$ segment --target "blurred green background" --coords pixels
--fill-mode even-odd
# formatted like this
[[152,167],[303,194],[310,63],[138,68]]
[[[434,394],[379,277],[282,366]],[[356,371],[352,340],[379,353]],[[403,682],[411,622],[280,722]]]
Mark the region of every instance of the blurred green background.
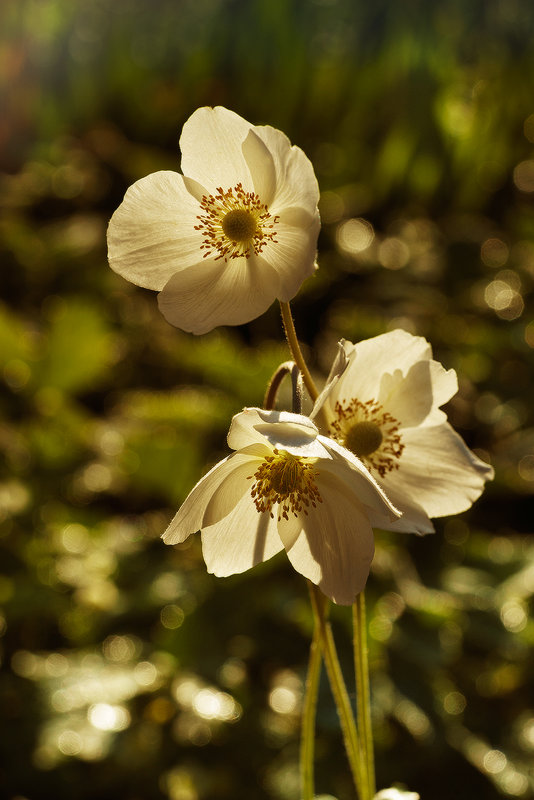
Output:
[[[470,513],[438,522],[435,537],[377,534],[377,553],[368,585],[369,633],[379,787],[398,780],[428,800],[533,797],[534,707],[532,495],[534,491],[534,301],[534,8],[528,0],[373,0],[4,0],[0,10],[1,168],[0,442],[3,454],[0,485],[0,594],[1,674],[0,797],[10,800],[298,800],[299,719],[311,626],[306,587],[282,555],[243,576],[221,579],[206,574],[197,537],[171,549],[158,540],[168,520],[199,476],[227,452],[225,438],[230,416],[246,405],[261,404],[267,378],[286,355],[277,307],[249,325],[196,338],[169,327],[158,313],[155,294],[127,284],[106,266],[105,224],[131,182],[159,168],[179,169],[178,137],[182,124],[197,106],[223,104],[255,123],[278,126],[313,159],[321,190],[320,269],[293,302],[297,326],[318,380],[327,373],[338,337],[356,340],[399,326],[428,337],[438,358],[459,372],[460,392],[446,410],[468,444],[496,467],[496,479]],[[327,682],[320,691],[317,742],[317,790],[343,800],[354,798]],[[336,608],[332,617],[346,674],[351,672],[349,613]]]

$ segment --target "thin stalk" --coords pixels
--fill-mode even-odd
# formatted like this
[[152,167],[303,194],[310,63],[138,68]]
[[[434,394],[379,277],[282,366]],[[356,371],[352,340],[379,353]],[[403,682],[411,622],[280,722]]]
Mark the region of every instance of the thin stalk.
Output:
[[326,618],[325,611],[326,602],[324,597],[315,585],[308,581],[312,606],[316,623],[319,627],[321,639],[321,646],[333,695],[339,716],[345,747],[358,797],[363,798],[360,747],[358,734],[351,705],[342,674],[331,628]]
[[300,371],[296,363],[292,361],[288,361],[281,364],[274,373],[269,382],[264,399],[263,407],[268,410],[273,409],[275,404],[277,395],[282,381],[287,374],[291,375],[292,383],[292,411],[295,413],[301,413],[302,401],[302,379]]
[[353,608],[354,657],[356,678],[358,709],[358,728],[361,738],[362,771],[366,789],[361,800],[372,800],[376,792],[373,739],[371,715],[370,690],[366,625],[366,615],[365,596],[363,591],[357,595]]
[[312,400],[315,401],[319,394],[300,348],[289,303],[280,301],[283,324],[286,337],[292,356],[302,375],[307,390]]
[[302,800],[314,800],[315,795],[314,784],[315,721],[321,669],[321,660],[320,631],[317,623],[315,624],[312,644],[311,642],[302,719],[300,757],[301,794]]

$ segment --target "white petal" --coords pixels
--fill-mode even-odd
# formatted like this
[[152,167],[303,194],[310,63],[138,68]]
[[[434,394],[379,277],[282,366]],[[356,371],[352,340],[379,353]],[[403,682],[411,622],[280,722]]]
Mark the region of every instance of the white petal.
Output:
[[[349,363],[349,359],[345,348],[346,342],[343,338],[338,344],[338,348],[327,379],[323,388],[314,403],[313,409],[310,414],[311,419],[323,424],[323,430],[329,421],[333,413],[332,409],[335,403],[331,404],[331,399],[336,393],[334,388],[341,379],[343,374],[347,368]],[[326,415],[326,420],[323,416]]]
[[[228,444],[233,450],[238,450],[251,444],[260,442],[271,447],[281,443],[277,439],[269,436],[269,427],[273,425],[277,426],[276,430],[285,431],[284,441],[287,445],[304,446],[313,441],[317,436],[318,432],[316,426],[307,417],[289,412],[256,408],[247,408],[233,417],[227,438]],[[262,433],[258,430],[262,426]]]
[[[238,453],[233,453],[218,463],[195,485],[170,523],[162,537],[166,544],[175,544],[185,541],[189,535],[201,529],[204,524],[206,510],[221,485],[226,482],[226,489],[234,499],[248,491],[248,484],[242,480],[241,468],[245,465],[250,465],[253,469],[257,459],[247,451]],[[214,516],[212,512],[211,522]]]
[[[286,224],[281,220],[275,226],[276,241],[269,242],[261,254],[261,258],[275,269],[279,276],[280,284],[277,296],[280,301],[287,302],[293,298],[297,293],[305,279],[312,275],[317,268],[316,259],[317,239],[320,227],[319,220],[299,213],[299,217],[302,227]],[[293,221],[297,222],[297,215],[293,215]]]
[[291,144],[286,135],[280,131],[270,126],[255,126],[254,131],[266,144],[273,158],[276,175],[276,193],[270,204],[271,213],[280,214],[283,209],[294,206],[302,208],[312,216],[317,217],[317,207],[319,196],[319,188],[311,162],[300,148]]
[[332,460],[322,460],[316,467],[321,471],[316,481],[321,492],[322,474],[328,475],[330,480],[337,481],[347,494],[353,496],[354,500],[366,508],[367,512],[373,514],[374,524],[383,527],[399,517],[400,512],[383,489],[358,458],[333,440],[326,440],[331,454],[333,456]]
[[197,181],[207,189],[210,194],[214,194],[217,188],[221,187],[225,190],[232,188],[241,183],[245,191],[253,191],[254,187],[250,171],[243,153],[242,146],[249,132],[253,126],[237,114],[222,107],[205,107],[196,110],[183,126],[180,142],[182,156],[181,165],[184,175]]
[[169,323],[181,329],[196,334],[203,334],[220,325],[238,325],[248,322],[264,313],[278,295],[278,277],[272,268],[254,257],[232,259],[227,263],[222,260],[207,259],[190,268],[171,277],[157,298],[160,310]]
[[159,171],[138,181],[127,190],[123,201],[110,220],[107,234],[109,263],[113,270],[135,284],[154,290],[161,290],[169,279],[177,272],[198,262],[201,257],[201,236],[194,228],[197,216],[200,212],[199,205],[186,188],[181,175],[171,171]]
[[322,592],[339,604],[351,604],[366,582],[374,552],[373,533],[368,519],[362,508],[344,490],[334,478],[324,475],[320,485],[324,501],[300,517],[303,529],[295,541],[287,540],[287,533],[295,534],[293,530],[284,527],[284,521],[279,522],[279,532],[287,551],[288,556],[295,569],[321,588]]
[[247,163],[253,182],[255,191],[263,204],[269,205],[275,192],[276,182],[276,177],[274,164],[272,156],[267,146],[257,135],[252,128],[243,143],[242,148],[243,154]]
[[355,345],[345,341],[345,350],[350,362],[340,381],[333,387],[328,401],[333,405],[338,399],[348,401],[355,397],[364,402],[369,399],[378,399],[383,374],[397,370],[406,374],[412,365],[418,361],[431,358],[431,347],[424,338],[415,336],[403,330],[399,329],[360,342]]
[[404,376],[399,368],[384,375],[381,382],[378,400],[400,423],[402,428],[420,425],[438,425],[446,422],[446,414],[439,410],[439,406],[447,401],[457,392],[458,386],[455,370],[446,371],[437,361],[425,360],[414,364]]
[[202,521],[202,528],[214,525],[229,515],[244,495],[249,494],[253,483],[253,475],[264,460],[264,449],[259,445],[252,445],[234,454],[240,457],[236,462],[242,459],[242,463],[237,463],[232,472],[226,476],[219,485],[206,506]]
[[383,487],[394,506],[402,511],[402,517],[389,522],[377,517],[374,512],[370,511],[369,516],[372,526],[387,530],[405,533],[413,533],[421,536],[435,532],[434,526],[428,515],[413,496],[408,499],[403,487],[395,483],[399,473],[395,471],[390,479],[380,479]]
[[202,551],[209,572],[221,577],[244,572],[257,564],[267,560],[283,549],[283,545],[278,534],[276,521],[267,512],[259,514],[248,491],[236,504],[228,515],[217,523],[202,530]]
[[432,518],[459,513],[469,508],[482,492],[485,482],[493,477],[493,468],[479,459],[466,447],[461,437],[446,423],[439,426],[407,429],[403,433],[404,450],[401,457],[398,470],[386,474],[381,482],[387,493],[390,485],[394,487],[400,510],[408,513],[413,501]]

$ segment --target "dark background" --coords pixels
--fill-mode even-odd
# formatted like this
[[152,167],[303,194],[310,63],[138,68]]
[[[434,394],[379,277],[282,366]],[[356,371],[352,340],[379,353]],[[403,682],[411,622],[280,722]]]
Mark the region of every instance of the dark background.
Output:
[[[179,169],[178,135],[185,120],[198,106],[223,104],[255,123],[282,128],[312,158],[321,188],[320,268],[293,303],[297,326],[318,381],[326,374],[338,337],[357,340],[400,326],[431,340],[437,358],[458,372],[461,389],[446,411],[469,445],[496,467],[496,478],[470,513],[437,522],[437,534],[425,538],[377,533],[377,553],[367,589],[378,785],[400,781],[426,800],[532,798],[534,741],[532,494],[534,490],[534,330],[532,289],[534,276],[534,10],[530,1],[240,0],[5,0],[0,9],[1,165],[0,446],[3,452],[0,486],[0,631],[2,635],[0,796],[9,800],[297,800],[298,750],[302,688],[312,624],[304,582],[283,555],[244,575],[220,580],[206,573],[197,538],[170,549],[158,539],[171,515],[203,472],[226,453],[225,436],[232,413],[262,402],[265,383],[278,363],[287,358],[277,307],[248,325],[196,338],[168,326],[157,310],[155,294],[129,285],[107,268],[104,229],[129,183],[159,168]],[[343,800],[354,798],[327,682],[321,685],[317,741],[317,790]],[[352,692],[349,610],[338,608],[332,616],[349,688]]]

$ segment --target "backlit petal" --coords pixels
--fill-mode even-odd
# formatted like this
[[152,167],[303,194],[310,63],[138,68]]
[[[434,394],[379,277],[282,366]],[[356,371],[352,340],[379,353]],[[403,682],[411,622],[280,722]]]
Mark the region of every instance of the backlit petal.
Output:
[[449,400],[459,390],[455,370],[446,370],[438,362],[431,360],[422,360],[414,364],[405,375],[399,369],[383,375],[377,400],[396,417],[402,428],[425,424],[437,425],[446,422],[446,414],[439,410],[439,406]]
[[241,497],[226,517],[219,522],[202,530],[202,551],[209,572],[221,577],[244,572],[257,564],[267,560],[283,549],[283,545],[278,534],[276,521],[267,512],[259,514],[248,491]]
[[[308,455],[299,449],[310,447],[316,439],[318,432],[316,427],[307,417],[289,412],[254,408],[247,408],[233,417],[227,439],[229,446],[233,449],[237,450],[256,442],[262,442],[271,448],[279,446],[298,455]],[[319,454],[328,457],[325,448],[321,446]]]
[[269,206],[275,192],[276,184],[276,177],[273,159],[268,147],[256,134],[255,129],[250,129],[242,145],[242,150],[251,175],[255,191],[263,203]]
[[383,527],[399,517],[400,512],[383,489],[358,458],[344,448],[332,442],[330,446],[331,453],[334,453],[334,445],[337,445],[337,452],[331,460],[322,460],[318,466],[320,472],[317,481],[320,490],[323,475],[329,476],[329,480],[337,480],[347,493],[353,495],[355,500],[367,509],[368,513],[373,513],[374,524]]
[[276,226],[276,241],[270,242],[262,252],[261,257],[266,262],[278,273],[280,286],[276,297],[283,302],[287,302],[295,296],[304,280],[313,274],[317,268],[316,257],[317,238],[320,226],[319,221],[306,216],[305,221],[306,226],[301,227],[285,224],[281,220]]
[[[221,485],[225,483],[226,489],[234,500],[239,497],[247,491],[247,483],[242,480],[242,469],[244,465],[249,465],[253,468],[256,458],[245,450],[238,453],[233,453],[215,465],[193,488],[165,531],[162,537],[166,544],[174,544],[185,541],[191,534],[201,529],[205,522],[205,516],[206,510]],[[213,510],[210,519],[214,520]]]
[[387,493],[390,485],[394,486],[397,498],[404,494],[404,502],[399,501],[400,511],[410,508],[412,496],[429,517],[437,517],[459,513],[467,509],[479,496],[483,490],[485,481],[493,477],[493,468],[479,459],[467,448],[459,435],[447,423],[436,427],[425,427],[409,429],[403,432],[403,440],[406,446],[402,456],[402,468],[387,474],[381,482]]
[[265,312],[277,296],[278,279],[274,270],[254,257],[247,259],[241,256],[226,263],[220,260],[207,259],[190,268],[171,277],[158,296],[158,306],[167,321],[183,330],[197,334],[203,334],[220,325],[238,325],[248,322]]
[[200,255],[201,236],[194,228],[199,210],[199,205],[184,185],[182,176],[172,171],[160,171],[152,174],[138,181],[127,190],[123,201],[110,220],[107,234],[109,263],[113,270],[131,282],[149,289],[160,290],[175,273],[198,262]]
[[225,190],[235,187],[237,183],[241,183],[245,191],[253,191],[254,187],[251,175],[242,148],[243,143],[253,126],[237,114],[223,107],[204,107],[196,110],[184,124],[180,140],[182,156],[181,165],[184,175],[197,181],[212,195],[219,186]]
[[344,343],[346,354],[350,360],[341,380],[335,386],[330,397],[330,402],[334,404],[337,399],[350,400],[354,396],[363,402],[371,398],[378,399],[382,377],[386,373],[398,370],[405,375],[416,361],[431,358],[431,347],[424,338],[414,336],[401,328],[357,343],[355,346],[349,342]]
[[317,207],[319,196],[319,188],[311,162],[300,148],[292,144],[284,133],[270,126],[255,126],[254,131],[266,144],[273,158],[276,176],[276,192],[271,204],[272,212],[279,215],[284,208],[295,206],[300,207],[313,216],[318,217]]
[[287,551],[288,557],[295,569],[321,588],[323,593],[339,604],[351,604],[357,595],[365,586],[374,552],[373,533],[367,516],[361,507],[339,485],[333,476],[323,476],[321,487],[323,502],[308,510],[308,514],[301,517],[302,529],[295,541],[288,541],[284,525],[279,522],[279,532]]

